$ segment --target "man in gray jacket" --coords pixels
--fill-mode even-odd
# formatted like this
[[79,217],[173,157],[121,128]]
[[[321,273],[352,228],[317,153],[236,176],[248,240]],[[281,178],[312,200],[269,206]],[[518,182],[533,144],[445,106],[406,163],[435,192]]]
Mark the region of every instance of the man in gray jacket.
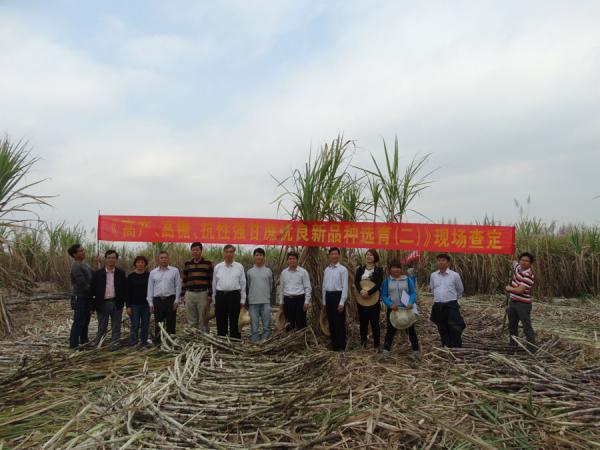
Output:
[[68,248],[68,253],[74,260],[71,267],[70,275],[73,292],[71,299],[71,307],[74,311],[74,316],[70,334],[69,343],[70,348],[76,348],[88,342],[88,329],[91,313],[91,306],[90,287],[92,276],[92,270],[85,262],[85,249],[81,244],[77,243]]
[[[265,266],[265,251],[261,248],[256,248],[253,253],[255,265],[247,271],[247,298],[251,320],[251,342],[256,343],[260,340],[267,340],[270,336],[271,304],[274,300],[275,291],[274,286],[274,278],[271,269]],[[262,322],[262,333],[259,337],[259,322]]]

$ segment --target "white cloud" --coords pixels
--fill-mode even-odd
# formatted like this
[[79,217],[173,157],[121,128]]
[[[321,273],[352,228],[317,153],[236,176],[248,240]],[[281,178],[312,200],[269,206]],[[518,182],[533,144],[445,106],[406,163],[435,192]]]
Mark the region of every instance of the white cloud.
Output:
[[3,50],[0,74],[0,97],[4,106],[0,112],[0,119],[8,132],[20,132],[30,137],[35,136],[44,129],[70,126],[69,121],[80,119],[84,114],[92,115],[104,113],[117,109],[125,97],[146,88],[154,81],[152,75],[141,70],[121,69],[97,62],[90,56],[59,44],[46,37],[12,22],[0,21],[0,46]]
[[[132,106],[138,93],[148,91],[160,105],[164,88],[179,83],[176,75],[159,70],[177,64],[179,72],[191,71],[189,61],[199,54],[212,62],[205,71],[218,71],[220,58],[253,58],[247,52],[268,53],[282,34],[299,29],[319,12],[300,2],[233,2],[221,10],[208,3],[190,2],[189,8],[164,2],[162,10],[168,20],[200,26],[198,33],[146,30],[139,20],[133,30],[125,20],[108,17],[104,25],[115,32],[111,45],[120,52],[117,67],[13,23],[0,25],[0,45],[7,50],[0,65],[0,101],[11,108],[0,110],[0,120],[14,136],[27,135],[45,159],[42,172],[52,174],[51,191],[61,193],[50,216],[92,224],[97,209],[112,213],[247,216],[274,216],[275,184],[269,173],[283,178],[306,161],[310,144],[314,149],[340,132],[358,141],[357,164],[368,164],[368,151],[380,152],[382,136],[391,142],[396,133],[406,154],[432,152],[431,167],[440,166],[434,185],[415,206],[431,218],[455,218],[464,222],[482,218],[485,213],[506,221],[517,218],[512,199],[532,195],[535,213],[564,221],[599,220],[587,200],[599,191],[592,168],[600,166],[600,154],[595,147],[600,134],[600,34],[597,27],[600,5],[583,2],[578,7],[558,3],[485,5],[369,3],[344,4],[345,27],[334,43],[321,47],[317,41],[309,59],[302,61],[272,84],[240,93],[235,104],[213,104],[216,114],[237,107],[236,114],[223,114],[226,119],[195,126],[173,124],[167,111],[143,118]],[[216,30],[221,17],[234,15],[234,30]]]
[[130,64],[140,65],[155,68],[171,68],[173,64],[178,64],[185,63],[185,60],[191,56],[195,59],[199,58],[205,60],[214,57],[216,50],[213,43],[206,39],[194,39],[184,38],[174,35],[146,35],[137,37],[131,39],[125,43],[122,49],[123,59]]

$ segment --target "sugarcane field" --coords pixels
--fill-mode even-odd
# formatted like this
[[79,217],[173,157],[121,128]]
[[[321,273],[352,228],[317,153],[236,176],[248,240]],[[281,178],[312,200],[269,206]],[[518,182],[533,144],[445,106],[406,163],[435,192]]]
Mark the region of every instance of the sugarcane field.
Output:
[[[2,407],[1,439],[6,448],[442,448],[593,448],[599,441],[600,370],[598,333],[600,322],[598,302],[565,300],[537,305],[534,323],[541,345],[534,357],[523,350],[511,356],[503,327],[503,299],[497,296],[471,296],[462,304],[466,323],[463,348],[451,350],[438,347],[434,325],[424,320],[417,324],[424,356],[419,363],[410,360],[408,343],[401,342],[390,360],[380,360],[372,349],[357,349],[357,326],[349,328],[349,351],[339,355],[326,349],[325,339],[310,328],[292,333],[276,332],[271,340],[259,346],[249,344],[245,329],[242,343],[187,329],[161,346],[133,352],[125,344],[120,350],[87,350],[71,354],[65,347],[69,330],[67,298],[53,291],[4,300],[4,308],[12,312],[17,304],[28,304],[14,319],[15,334],[1,341]],[[418,297],[425,315],[433,298],[421,291]],[[33,328],[26,318],[32,315],[44,318]]]
[[600,88],[600,2],[594,0],[474,2],[327,0],[30,1],[6,0],[0,4],[0,450],[176,450],[180,449],[431,450],[600,450]]

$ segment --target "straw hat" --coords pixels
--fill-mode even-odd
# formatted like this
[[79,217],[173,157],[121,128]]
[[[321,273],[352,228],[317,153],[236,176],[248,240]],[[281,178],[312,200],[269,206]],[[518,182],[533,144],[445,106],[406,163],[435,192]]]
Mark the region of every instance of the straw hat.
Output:
[[320,328],[324,335],[329,336],[331,335],[327,314],[325,308],[322,308],[320,314],[319,322]]
[[250,324],[250,316],[247,308],[243,307],[242,307],[240,311],[239,317],[238,320],[238,330],[241,334],[242,329],[246,326]]
[[283,307],[282,304],[279,308],[278,312],[276,313],[275,324],[277,330],[279,331],[283,331],[286,327],[287,320],[286,320]]
[[393,326],[397,329],[401,330],[406,329],[413,325],[417,321],[417,317],[412,310],[407,309],[400,306],[396,311],[392,311],[390,315],[390,321]]
[[[357,303],[363,306],[368,307],[375,305],[379,300],[379,290],[378,290],[366,298],[362,297],[359,292],[356,298]],[[361,280],[360,285],[362,290],[368,291],[377,285],[370,280]]]
[[214,302],[210,302],[212,303],[206,308],[204,318],[205,324],[206,324],[215,317],[215,309]]

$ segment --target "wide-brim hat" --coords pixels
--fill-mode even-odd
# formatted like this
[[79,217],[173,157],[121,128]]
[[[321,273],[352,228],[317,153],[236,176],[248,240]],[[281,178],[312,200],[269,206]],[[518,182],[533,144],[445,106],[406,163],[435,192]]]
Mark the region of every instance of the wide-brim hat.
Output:
[[215,308],[214,303],[212,303],[206,308],[204,317],[205,323],[206,324],[215,317]]
[[319,322],[320,328],[323,334],[327,336],[331,335],[330,327],[329,326],[328,317],[325,308],[322,308],[320,314]]
[[248,311],[245,307],[242,307],[240,311],[239,317],[238,320],[238,331],[241,332],[244,327],[250,324],[250,315]]
[[[363,306],[368,307],[375,305],[379,302],[379,289],[372,294],[366,298],[362,297],[359,292],[356,298],[357,303]],[[368,291],[377,285],[370,280],[361,280],[360,285],[361,289]]]
[[407,329],[411,326],[417,321],[417,317],[412,310],[400,307],[397,311],[392,311],[390,315],[390,321],[394,328],[401,330]]
[[284,311],[283,305],[282,304],[276,314],[275,321],[275,326],[278,331],[283,331],[286,327],[286,325],[287,321],[285,316]]

